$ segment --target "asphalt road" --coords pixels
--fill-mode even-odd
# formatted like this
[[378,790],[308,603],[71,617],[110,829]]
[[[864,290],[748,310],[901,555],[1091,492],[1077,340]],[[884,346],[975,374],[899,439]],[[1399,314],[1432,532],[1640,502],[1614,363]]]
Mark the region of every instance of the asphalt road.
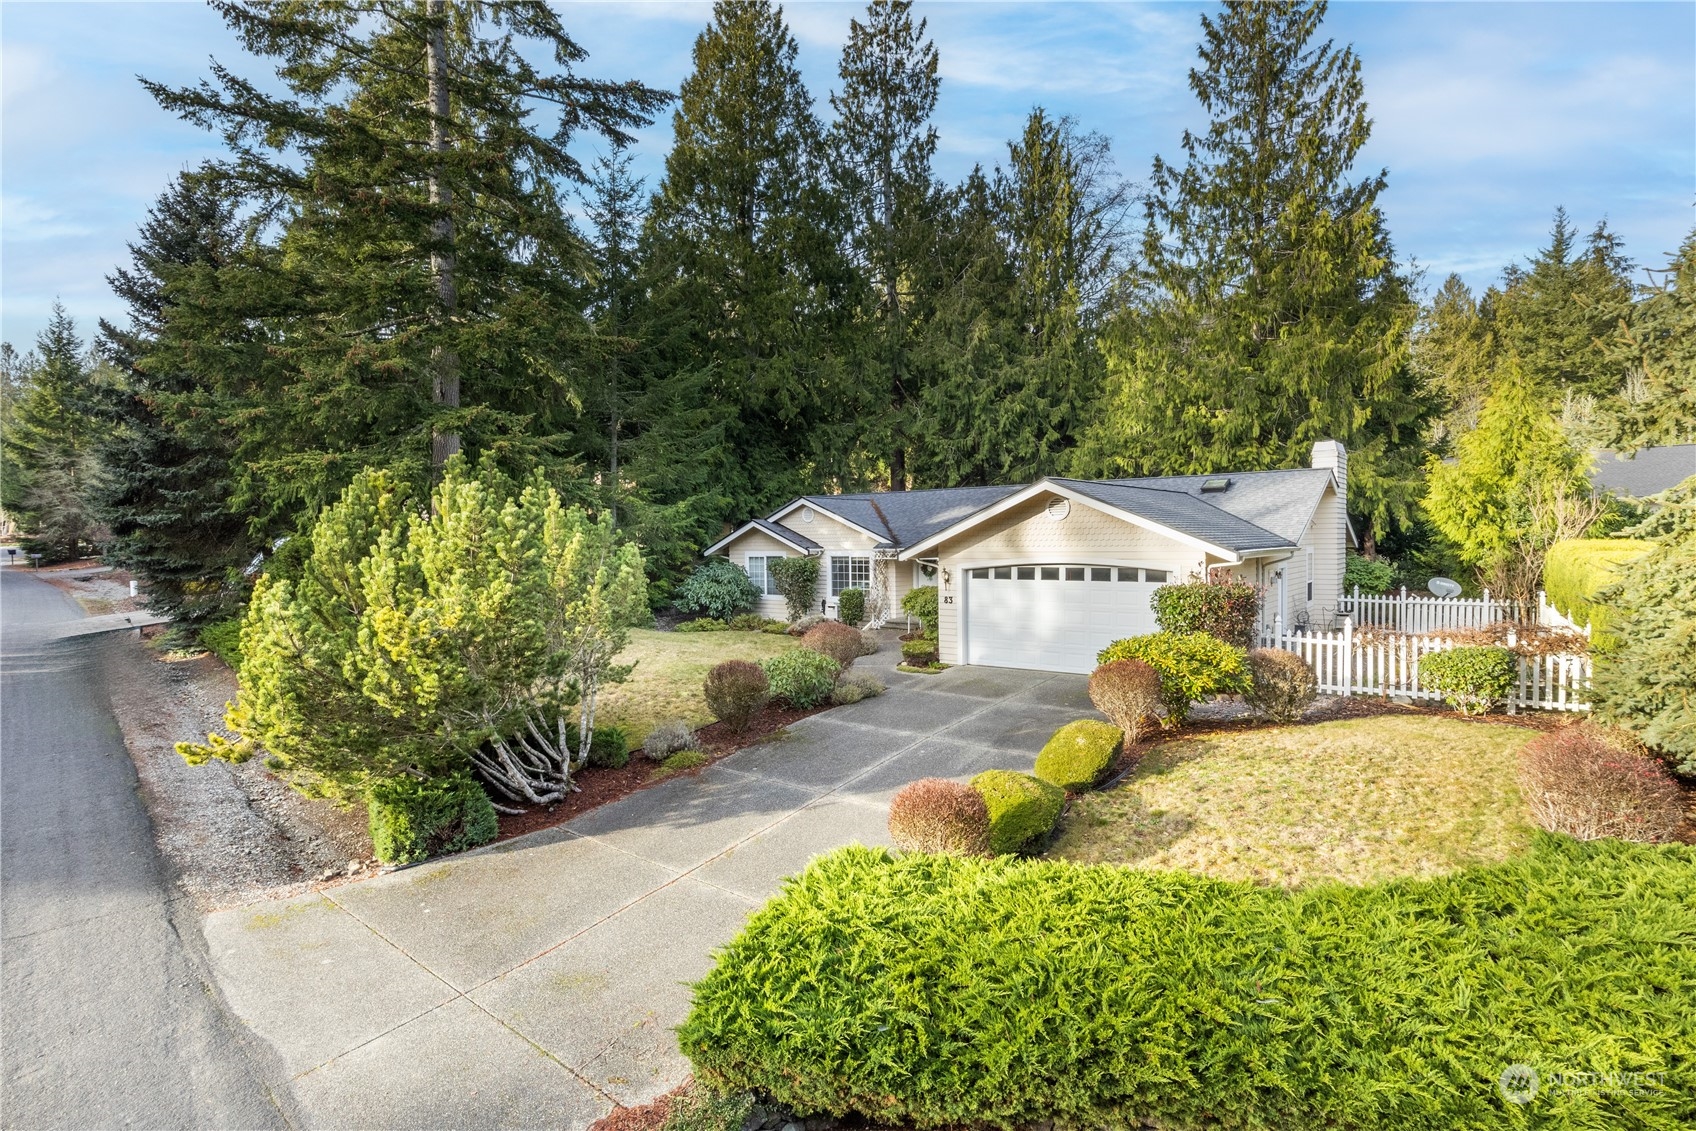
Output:
[[0,567],[0,1025],[3,1029],[0,1117],[7,1128],[263,1128],[288,1126],[253,1057],[262,1055],[225,1011],[200,952],[194,911],[173,905],[166,870],[156,851],[134,771],[99,677],[99,649],[125,643],[87,639],[48,643],[52,625],[82,617],[79,607],[60,591],[27,573]]

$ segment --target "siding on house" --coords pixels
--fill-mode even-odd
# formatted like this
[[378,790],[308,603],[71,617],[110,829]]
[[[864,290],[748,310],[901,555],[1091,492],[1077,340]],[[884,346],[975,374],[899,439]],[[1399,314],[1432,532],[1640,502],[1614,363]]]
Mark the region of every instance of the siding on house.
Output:
[[1196,548],[1073,501],[1065,518],[1053,519],[1045,512],[1048,501],[1059,496],[1043,494],[939,546],[937,556],[948,578],[939,591],[939,652],[944,663],[961,663],[958,616],[965,583],[964,569],[985,565],[1057,563],[1119,565],[1168,570],[1176,581],[1205,569],[1204,554]]
[[[732,562],[746,570],[748,558],[752,556],[800,556],[798,551],[762,531],[750,530],[726,549],[726,553]],[[772,619],[787,620],[787,608],[782,596],[763,596],[756,605],[755,610],[759,615]]]
[[[787,515],[781,524],[822,546],[819,579],[811,609],[816,613],[823,607],[834,617],[837,602],[829,596],[830,557],[846,555],[872,557],[871,549],[879,542],[836,519],[820,508],[812,507],[813,522],[802,522],[799,509]],[[784,556],[799,556],[797,551],[762,531],[750,530],[723,550],[734,562],[745,569],[749,555],[780,554]],[[780,596],[763,597],[756,608],[760,615],[774,619],[788,619],[787,605]],[[892,572],[898,563],[890,563]]]
[[1307,608],[1310,623],[1320,628],[1327,628],[1336,611],[1342,593],[1347,537],[1345,506],[1335,488],[1328,488],[1321,499],[1309,528],[1301,543],[1303,561],[1308,548],[1314,551],[1314,600]]

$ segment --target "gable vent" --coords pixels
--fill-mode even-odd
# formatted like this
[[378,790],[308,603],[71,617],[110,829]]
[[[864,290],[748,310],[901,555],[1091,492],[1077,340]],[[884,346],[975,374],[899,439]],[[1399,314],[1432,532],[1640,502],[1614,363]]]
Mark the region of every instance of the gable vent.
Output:
[[1231,480],[1227,478],[1211,478],[1203,481],[1200,487],[1201,493],[1217,493],[1226,491],[1231,486]]
[[802,522],[807,523],[813,522],[815,517],[814,511],[809,507],[803,507],[800,511],[800,518]]
[[1047,516],[1054,520],[1062,520],[1068,516],[1070,509],[1070,501],[1062,497],[1050,499],[1045,509]]

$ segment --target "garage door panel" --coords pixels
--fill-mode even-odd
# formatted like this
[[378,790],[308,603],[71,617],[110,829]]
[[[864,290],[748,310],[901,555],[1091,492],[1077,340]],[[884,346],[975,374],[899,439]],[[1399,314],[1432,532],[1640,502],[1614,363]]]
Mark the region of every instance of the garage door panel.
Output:
[[[1154,583],[1066,579],[1066,565],[1056,566],[1060,580],[1043,580],[1038,566],[1038,578],[1030,580],[968,577],[965,605],[965,663],[1085,673],[1094,669],[1096,653],[1114,640],[1155,631],[1151,602]],[[1099,576],[1106,567],[1087,567],[1086,578]]]

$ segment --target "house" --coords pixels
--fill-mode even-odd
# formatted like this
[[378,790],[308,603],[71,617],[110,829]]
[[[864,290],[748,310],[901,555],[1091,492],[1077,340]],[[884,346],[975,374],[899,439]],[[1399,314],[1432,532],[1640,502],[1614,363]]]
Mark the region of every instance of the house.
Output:
[[1351,534],[1346,515],[1347,452],[1336,440],[1315,443],[1310,469],[1093,481],[1048,477],[1028,485],[805,496],[746,523],[706,550],[741,564],[764,594],[758,611],[774,618],[788,615],[768,568],[771,558],[805,554],[821,557],[817,610],[834,616],[838,595],[850,587],[867,591],[867,617],[873,624],[901,619],[900,599],[915,586],[939,586],[940,650],[943,662],[1074,672],[1092,671],[1096,653],[1114,639],[1156,631],[1150,600],[1157,586],[1220,570],[1264,588],[1263,617],[1290,625],[1330,623],[1342,594],[1345,549]]
[[1604,448],[1592,451],[1593,465],[1590,476],[1594,486],[1627,498],[1644,499],[1669,489],[1696,474],[1696,443],[1645,448],[1628,457]]

